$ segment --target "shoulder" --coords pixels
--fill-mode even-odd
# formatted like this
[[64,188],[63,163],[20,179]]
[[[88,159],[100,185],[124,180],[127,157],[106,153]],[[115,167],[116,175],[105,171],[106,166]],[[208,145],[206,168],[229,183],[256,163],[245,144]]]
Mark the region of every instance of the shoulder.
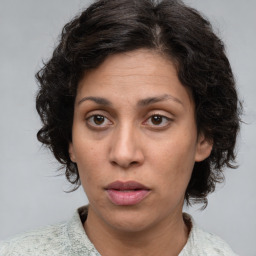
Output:
[[195,228],[194,241],[196,246],[200,247],[203,252],[207,255],[211,255],[230,256],[236,256],[236,255],[225,241],[218,236],[214,234],[203,231],[203,230],[196,226]]
[[206,232],[197,226],[191,217],[189,216],[191,219],[192,228],[186,245],[179,256],[188,256],[199,255],[210,256],[214,255],[223,256],[237,256],[239,255],[235,254],[227,243],[217,235]]
[[71,255],[82,256],[86,255],[95,256],[100,256],[96,249],[87,236],[85,232],[83,227],[83,223],[87,217],[88,210],[87,205],[78,209],[70,220],[67,222],[49,226],[25,233],[21,235],[15,237],[10,240],[4,242],[0,242],[0,256],[66,256]]
[[[28,232],[17,236],[7,241],[0,242],[0,256],[29,256],[46,255],[44,256],[66,255],[66,251],[69,245],[64,243],[69,240],[67,240],[66,224],[64,223],[55,225],[49,226]],[[65,247],[62,245],[65,244]]]

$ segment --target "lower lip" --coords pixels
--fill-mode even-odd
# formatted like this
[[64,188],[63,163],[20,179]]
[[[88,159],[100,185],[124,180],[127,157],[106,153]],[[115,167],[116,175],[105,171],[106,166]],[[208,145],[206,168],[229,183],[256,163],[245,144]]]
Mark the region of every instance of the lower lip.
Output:
[[149,190],[141,190],[127,191],[123,191],[111,189],[107,190],[108,197],[113,204],[118,205],[128,206],[131,205],[135,205],[141,202],[150,192]]

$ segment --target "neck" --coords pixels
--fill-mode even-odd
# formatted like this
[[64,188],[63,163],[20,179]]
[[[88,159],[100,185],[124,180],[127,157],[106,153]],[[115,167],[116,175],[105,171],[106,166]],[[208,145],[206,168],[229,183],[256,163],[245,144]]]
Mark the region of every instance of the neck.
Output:
[[99,252],[103,256],[117,256],[121,255],[125,256],[132,255],[137,256],[148,255],[177,256],[185,245],[187,241],[189,230],[183,219],[182,212],[173,216],[160,223],[153,225],[145,230],[133,232],[128,232],[111,227],[105,223],[95,215],[90,213],[90,209],[89,208],[87,220],[84,224],[85,230],[89,238]]

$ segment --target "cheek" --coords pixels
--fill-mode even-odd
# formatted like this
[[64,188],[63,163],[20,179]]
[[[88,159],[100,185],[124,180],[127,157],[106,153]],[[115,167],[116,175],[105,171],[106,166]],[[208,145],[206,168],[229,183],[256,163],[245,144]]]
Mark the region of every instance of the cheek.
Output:
[[185,139],[180,141],[171,141],[167,143],[163,143],[157,147],[156,146],[154,151],[149,153],[152,154],[150,166],[154,166],[154,170],[158,170],[154,173],[157,175],[157,179],[162,183],[163,187],[177,189],[182,188],[182,189],[186,188],[187,184],[190,179],[194,164],[195,147],[193,143],[188,143],[188,140]]
[[191,166],[194,162],[196,143],[183,137],[183,139],[179,140],[166,140],[164,143],[163,141],[154,144],[153,150],[148,151],[148,154],[151,154],[151,159],[159,164],[159,166],[163,165],[181,167],[181,168],[187,166],[185,165]]
[[103,163],[102,157],[104,155],[100,152],[100,148],[93,146],[88,143],[84,144],[83,142],[83,145],[80,145],[79,150],[76,154],[78,170],[83,187],[84,186],[89,185],[94,183],[102,177],[103,166],[102,161]]
[[79,173],[82,186],[91,205],[92,204],[96,204],[101,205],[102,196],[102,186],[104,183],[104,167],[101,162],[99,158],[100,154],[96,150],[96,153],[94,149],[90,149],[84,156],[84,157],[81,156],[78,162],[78,171]]

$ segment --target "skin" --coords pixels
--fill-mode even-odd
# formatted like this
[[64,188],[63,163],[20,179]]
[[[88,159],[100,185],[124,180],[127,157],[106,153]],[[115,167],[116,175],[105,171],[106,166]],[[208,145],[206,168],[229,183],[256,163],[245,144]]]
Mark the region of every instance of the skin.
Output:
[[[189,231],[183,220],[182,211],[185,192],[190,179],[195,161],[201,161],[208,157],[213,146],[202,134],[198,135],[195,119],[195,107],[190,91],[179,82],[175,67],[171,61],[152,51],[142,49],[122,54],[117,54],[109,57],[97,68],[87,72],[79,84],[75,102],[72,135],[72,142],[69,147],[71,160],[77,164],[81,181],[90,203],[88,217],[84,225],[88,237],[103,256],[110,255],[178,255],[186,243]],[[122,181],[136,181],[148,187],[151,191],[146,198],[136,205],[126,206],[117,206],[110,201],[104,188],[109,184],[117,180]]]

